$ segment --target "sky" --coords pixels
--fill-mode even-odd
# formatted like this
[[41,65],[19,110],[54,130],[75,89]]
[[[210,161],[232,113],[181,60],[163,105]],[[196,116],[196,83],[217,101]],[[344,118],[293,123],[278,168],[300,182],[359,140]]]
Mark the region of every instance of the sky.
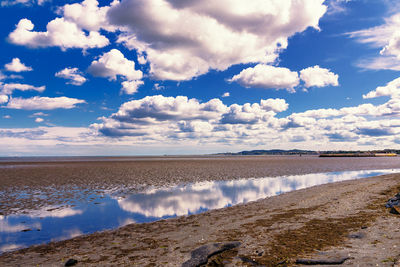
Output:
[[400,2],[392,0],[175,0],[118,0],[108,1],[86,0],[0,0],[0,156],[145,155],[202,154],[260,149],[361,150],[400,148]]

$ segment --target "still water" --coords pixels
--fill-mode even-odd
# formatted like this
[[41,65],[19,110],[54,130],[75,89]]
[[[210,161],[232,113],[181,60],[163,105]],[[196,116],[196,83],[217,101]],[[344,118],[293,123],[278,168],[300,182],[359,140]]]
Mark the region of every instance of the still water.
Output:
[[226,207],[280,194],[291,191],[322,184],[400,172],[400,169],[386,169],[382,170],[371,170],[336,172],[251,179],[244,179],[228,181],[211,181],[161,188],[151,188],[144,191],[123,197],[111,195],[91,195],[87,197],[95,200],[91,202],[84,201],[70,207],[61,207],[51,206],[38,210],[30,211],[23,215],[0,216],[0,253],[36,244],[71,238],[76,236],[119,227],[131,223],[141,223],[179,216],[199,213],[204,211]]

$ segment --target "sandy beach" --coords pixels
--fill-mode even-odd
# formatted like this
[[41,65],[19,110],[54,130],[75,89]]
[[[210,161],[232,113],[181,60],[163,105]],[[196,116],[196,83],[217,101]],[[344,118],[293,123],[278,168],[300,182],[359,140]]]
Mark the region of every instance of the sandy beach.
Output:
[[180,266],[190,260],[192,251],[204,245],[218,243],[240,242],[239,246],[214,255],[208,259],[207,266],[275,266],[296,265],[296,260],[302,259],[333,260],[344,260],[341,265],[362,266],[397,266],[400,255],[400,227],[400,215],[391,214],[384,206],[387,200],[400,191],[400,174],[389,175],[317,186],[288,193],[258,201],[194,215],[143,224],[131,224],[115,230],[100,232],[50,244],[36,246],[0,255],[0,266],[63,266],[68,259],[78,260],[77,266]]

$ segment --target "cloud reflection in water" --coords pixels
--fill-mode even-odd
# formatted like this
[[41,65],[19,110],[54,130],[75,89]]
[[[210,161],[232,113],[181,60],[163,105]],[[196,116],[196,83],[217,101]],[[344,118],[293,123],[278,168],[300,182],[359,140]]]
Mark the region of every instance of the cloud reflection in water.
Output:
[[291,191],[305,188],[317,185],[385,174],[399,172],[400,170],[375,170],[353,171],[326,173],[321,173],[270,178],[244,179],[229,181],[214,181],[204,182],[158,189],[152,189],[142,193],[138,193],[125,198],[116,198],[121,209],[133,213],[140,214],[147,217],[153,217],[160,218],[168,216],[179,216],[197,213],[201,211],[221,208],[234,205],[241,203],[245,203]]

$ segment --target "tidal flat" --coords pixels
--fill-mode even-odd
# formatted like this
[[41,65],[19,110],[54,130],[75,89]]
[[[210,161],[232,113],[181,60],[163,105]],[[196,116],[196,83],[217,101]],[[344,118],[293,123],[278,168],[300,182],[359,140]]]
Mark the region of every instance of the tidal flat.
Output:
[[247,178],[277,177],[303,174],[358,170],[391,169],[400,168],[400,157],[388,158],[320,158],[313,156],[234,156],[230,157],[222,156],[189,156],[185,157],[108,157],[56,158],[28,158],[4,159],[0,160],[0,212],[4,215],[23,213],[28,210],[37,210],[42,207],[62,205],[66,203],[86,200],[90,194],[106,195],[115,193],[121,195],[142,191],[152,187],[156,188],[191,183],[209,181],[226,181]]
[[[209,265],[224,262],[226,266],[251,265],[251,261],[265,265],[282,262],[294,264],[296,257],[329,251],[330,247],[349,246],[348,242],[359,241],[347,238],[353,231],[363,231],[363,245],[370,237],[386,244],[373,228],[386,227],[400,218],[388,214],[379,204],[400,188],[399,172],[400,158],[319,158],[311,156],[242,156],[197,157],[93,158],[66,158],[1,161],[0,166],[0,232],[8,232],[1,236],[3,251],[12,250],[0,256],[0,265],[56,265],[72,258],[85,265],[107,264],[130,265],[164,265],[177,266],[189,260],[192,251],[200,246],[220,242],[241,242],[239,247],[209,259]],[[122,219],[114,222],[104,229],[95,227],[83,232],[78,224],[91,225],[82,215],[96,216],[99,225],[109,223],[111,218],[122,216],[118,209],[124,212]],[[22,247],[32,244],[46,244],[15,251],[22,246],[12,241],[12,232],[28,240]],[[396,247],[386,251],[384,260],[394,262],[399,253]],[[58,231],[57,238],[42,237]],[[399,233],[388,230],[392,239]],[[29,237],[41,241],[30,244]],[[68,225],[77,226],[63,232]],[[377,177],[365,178],[388,173],[392,174]],[[354,252],[344,251],[338,256],[355,252]],[[345,261],[354,263],[357,257]],[[387,223],[375,225],[383,219]],[[103,215],[94,212],[104,210]],[[64,224],[56,221],[63,219]]]

